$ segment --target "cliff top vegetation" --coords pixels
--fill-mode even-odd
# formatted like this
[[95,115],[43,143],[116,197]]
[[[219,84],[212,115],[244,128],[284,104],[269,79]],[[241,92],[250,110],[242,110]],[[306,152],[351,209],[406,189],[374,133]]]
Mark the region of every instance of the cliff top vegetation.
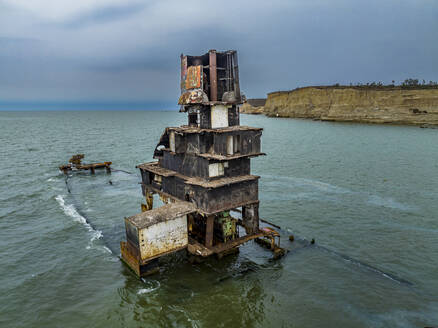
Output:
[[432,81],[427,82],[423,79],[421,82],[419,79],[408,78],[398,84],[393,80],[391,84],[384,84],[381,82],[357,83],[356,84],[350,83],[350,85],[340,85],[339,83],[332,85],[326,85],[299,87],[289,91],[277,91],[268,93],[268,94],[279,93],[294,91],[308,88],[329,89],[343,89],[350,88],[357,89],[380,90],[389,90],[412,89],[438,89],[438,82]]

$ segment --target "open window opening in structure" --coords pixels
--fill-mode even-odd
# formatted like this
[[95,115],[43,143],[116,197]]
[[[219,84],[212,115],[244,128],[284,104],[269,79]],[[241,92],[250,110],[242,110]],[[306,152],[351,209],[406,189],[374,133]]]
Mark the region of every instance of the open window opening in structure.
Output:
[[189,122],[188,120],[189,126],[198,126],[198,114],[196,113],[189,113],[188,118]]
[[153,178],[153,180],[154,184],[160,188],[161,188],[162,181],[162,177],[158,175],[154,175]]
[[233,64],[233,55],[229,51],[225,53],[217,53],[217,68],[218,90],[218,98],[223,101],[235,101],[236,99],[234,84],[234,76],[235,74]]

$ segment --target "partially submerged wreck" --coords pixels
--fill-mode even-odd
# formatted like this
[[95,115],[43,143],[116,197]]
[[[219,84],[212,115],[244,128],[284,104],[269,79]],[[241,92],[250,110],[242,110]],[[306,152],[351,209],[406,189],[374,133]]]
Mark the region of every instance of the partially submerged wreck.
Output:
[[[238,251],[238,246],[250,240],[258,239],[275,253],[276,257],[283,255],[284,251],[276,241],[279,235],[274,229],[260,228],[259,221],[258,176],[250,174],[250,158],[262,155],[261,148],[262,128],[240,126],[239,107],[243,98],[240,91],[237,55],[236,51],[217,52],[211,49],[208,53],[198,56],[181,55],[181,95],[178,102],[181,106],[181,112],[187,113],[188,119],[187,125],[166,128],[155,149],[154,156],[155,161],[138,165],[142,177],[141,188],[146,201],[142,206],[142,213],[125,218],[126,240],[121,242],[121,253],[123,261],[140,276],[156,271],[159,257],[186,248],[192,257],[205,257],[215,254],[219,257]],[[154,209],[154,195],[159,195],[164,205]],[[241,213],[240,217],[233,217],[231,213]]]
[[65,165],[61,165],[59,168],[63,173],[67,175],[69,171],[75,170],[80,171],[85,171],[89,170],[92,174],[94,174],[96,169],[106,169],[106,173],[111,173],[111,166],[112,162],[89,163],[87,164],[82,163],[82,159],[86,156],[83,154],[77,154],[72,156],[69,160],[68,164]]

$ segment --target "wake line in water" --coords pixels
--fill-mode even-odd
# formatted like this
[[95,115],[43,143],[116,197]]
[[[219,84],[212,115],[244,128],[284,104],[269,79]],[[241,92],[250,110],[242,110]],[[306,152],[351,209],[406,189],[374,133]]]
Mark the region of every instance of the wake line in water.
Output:
[[149,280],[151,279],[146,280],[145,278],[140,278],[147,287],[145,288],[141,288],[137,293],[138,295],[151,293],[160,288],[160,282],[156,280]]
[[[67,205],[63,196],[58,194],[55,198],[66,215],[72,218],[76,222],[80,223],[86,227],[88,231],[92,233],[92,236],[90,240],[90,244],[85,249],[90,249],[92,244],[97,240],[102,239],[103,235],[101,231],[97,229],[82,215],[78,211],[73,204]],[[104,250],[112,254],[112,251],[108,247],[104,246],[103,247]]]
[[[74,210],[85,222],[91,228],[98,233],[94,234],[90,241],[90,245],[89,245],[85,248],[90,249],[93,242],[98,239],[102,239],[105,244],[102,248],[107,252],[111,254],[115,253],[109,248],[105,242],[104,237],[102,232],[95,227],[93,225],[89,219],[87,217],[85,213],[83,213],[77,205],[76,207],[73,205],[69,205],[67,206],[72,206]],[[65,178],[65,183],[67,190],[72,196],[74,199],[74,194],[71,193],[71,188],[69,182],[69,178],[72,176],[67,175]],[[130,172],[126,172],[124,173],[128,173]],[[64,203],[65,205],[65,200]]]
[[69,176],[67,175],[65,178],[65,183],[68,193],[71,193],[70,186],[69,188],[68,180]]
[[[330,249],[326,247],[314,244],[303,238],[298,238],[296,239],[302,242],[305,242],[305,245],[301,248],[296,248],[292,251],[295,251],[309,247],[316,248],[335,256],[339,257],[345,261],[377,274],[381,275],[381,276],[397,283],[409,286],[413,286],[413,283],[388,272],[385,272],[373,266],[359,260],[354,259],[349,256]],[[219,278],[216,283],[219,283],[231,278],[235,278],[251,272],[254,272],[265,267],[261,265],[257,265],[254,267],[249,267],[230,274],[224,277]],[[289,249],[288,252],[292,252]]]
[[[321,195],[338,195],[345,194],[354,196],[356,200],[373,206],[389,208],[405,212],[410,211],[414,211],[418,209],[415,205],[404,204],[399,202],[390,197],[383,197],[366,192],[355,191],[320,181],[311,179],[283,176],[262,175],[262,178],[270,179],[264,182],[268,184],[272,182],[277,188],[279,184],[284,188],[289,188],[293,187],[294,193],[292,194],[285,194],[288,200],[295,199],[316,199],[320,199]],[[306,190],[303,192],[297,192],[296,187],[301,187]]]
[[345,254],[340,253],[320,245],[312,245],[314,246],[333,255],[337,256],[348,262],[350,262],[361,267],[363,267],[371,271],[379,274],[400,284],[408,285],[409,286],[413,286],[413,283],[388,272],[385,272],[371,265],[366,263],[359,260],[354,259],[349,256]]
[[312,187],[322,192],[326,192],[330,193],[341,194],[353,193],[352,190],[327,183],[320,181],[311,179],[294,177],[285,176],[281,176],[263,175],[262,178],[267,178],[271,180],[275,180],[277,184],[278,182],[282,183],[286,186],[290,187],[292,182],[293,186]]
[[118,169],[112,168],[112,171],[118,172],[122,172],[128,174],[133,174],[133,173],[122,169]]
[[[322,250],[332,255],[339,257],[345,261],[378,274],[384,277],[403,285],[413,286],[413,283],[397,276],[397,275],[390,273],[384,271],[362,261],[353,258],[345,254],[336,251],[326,247],[319,245],[313,243],[315,242],[309,242],[307,239],[294,235],[295,239],[300,242],[304,243],[303,248],[307,247],[311,247]],[[274,227],[278,229],[284,233],[289,234],[293,232],[288,228],[285,230],[280,227],[265,220],[261,220],[261,221]]]
[[[292,250],[286,248],[287,252],[297,251],[309,247],[319,249],[325,252],[338,257],[347,262],[355,265],[359,267],[380,275],[386,278],[401,284],[409,286],[413,286],[413,283],[398,276],[394,274],[386,272],[378,268],[359,260],[353,258],[347,255],[323,246],[315,244],[314,240],[311,242],[304,238],[297,236],[293,234],[295,241],[299,242],[303,244],[303,246],[299,248],[295,248]],[[285,234],[289,235],[293,233],[291,229],[286,228],[286,230],[275,224],[260,218],[260,221],[277,229]],[[250,267],[227,276],[219,279],[218,282],[228,279],[232,277],[253,271],[257,271],[252,267]],[[256,267],[261,269],[261,266]]]
[[101,233],[100,231],[94,229],[90,223],[81,215],[79,213],[76,208],[72,204],[68,205],[66,205],[65,200],[62,195],[57,195],[55,198],[63,210],[66,215],[72,217],[75,222],[77,222],[81,223],[86,227],[88,231],[92,232]]

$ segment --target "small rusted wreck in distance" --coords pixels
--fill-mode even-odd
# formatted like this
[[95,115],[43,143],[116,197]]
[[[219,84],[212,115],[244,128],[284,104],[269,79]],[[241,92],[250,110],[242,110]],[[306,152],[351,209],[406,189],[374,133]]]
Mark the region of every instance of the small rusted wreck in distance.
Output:
[[[155,161],[138,165],[142,180],[141,187],[147,203],[142,205],[142,213],[125,218],[126,235],[127,241],[121,243],[121,258],[140,276],[147,274],[157,268],[157,259],[166,254],[186,248],[191,255],[197,257],[205,257],[215,254],[220,258],[224,255],[238,251],[239,245],[253,239],[267,239],[265,243],[279,257],[285,252],[275,243],[280,234],[271,229],[259,227],[258,176],[250,174],[250,158],[262,155],[261,148],[262,128],[240,126],[239,105],[243,103],[240,89],[238,64],[236,51],[218,52],[212,49],[208,53],[198,56],[181,55],[181,95],[178,102],[182,112],[188,113],[187,125],[166,128],[159,141],[154,152]],[[153,209],[154,194],[158,194],[164,205]],[[233,217],[232,213],[241,213],[240,217]]]
[[81,170],[83,171],[90,170],[91,174],[94,174],[96,169],[106,169],[107,173],[111,173],[111,166],[112,162],[93,163],[89,163],[89,164],[82,163],[82,159],[86,156],[83,154],[77,154],[72,156],[69,160],[68,164],[60,166],[59,168],[64,174],[68,174],[69,171],[74,170]]

